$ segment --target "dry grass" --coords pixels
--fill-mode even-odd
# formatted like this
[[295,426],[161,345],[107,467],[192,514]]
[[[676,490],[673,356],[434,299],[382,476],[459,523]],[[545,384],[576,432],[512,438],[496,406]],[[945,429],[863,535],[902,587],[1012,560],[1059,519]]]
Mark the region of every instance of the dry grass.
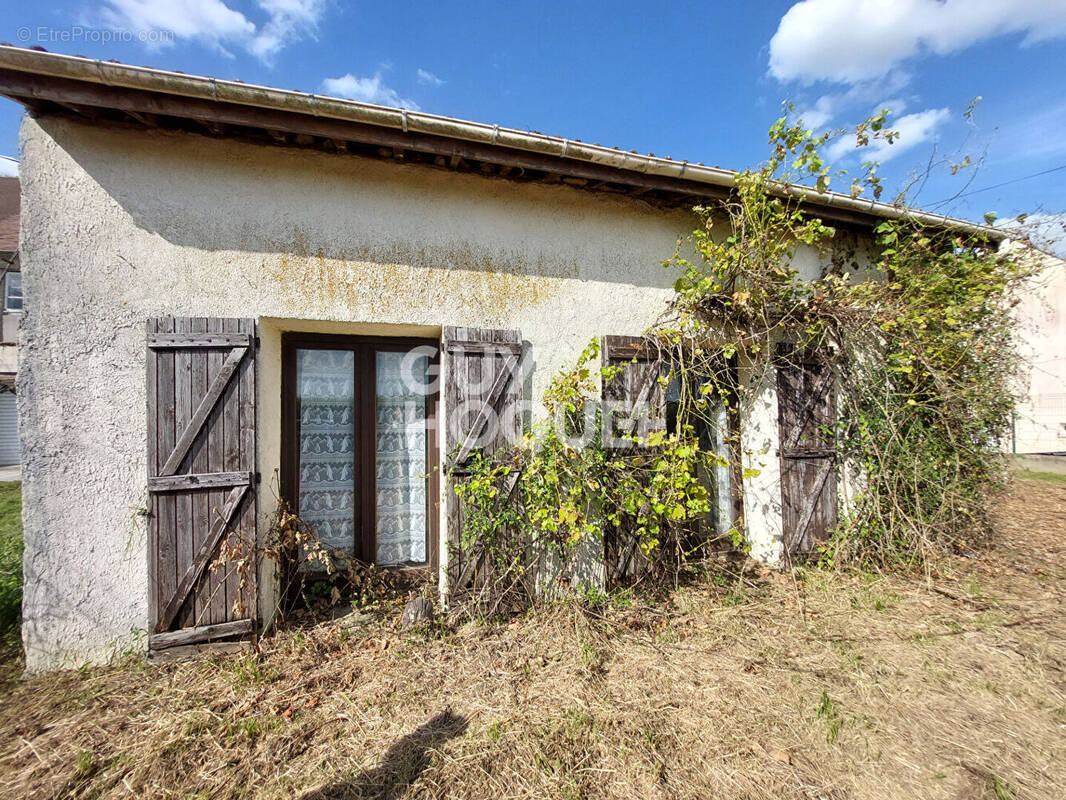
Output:
[[1060,798],[1066,795],[1066,485],[1019,480],[1002,502],[999,540],[993,552],[945,562],[931,580],[819,573],[711,579],[680,589],[662,604],[613,607],[593,615],[571,605],[502,626],[471,625],[435,638],[404,637],[395,627],[398,610],[351,630],[330,622],[265,640],[261,656],[155,668],[136,662],[9,682],[0,692],[0,794],[6,797],[299,798],[383,797],[808,798]]

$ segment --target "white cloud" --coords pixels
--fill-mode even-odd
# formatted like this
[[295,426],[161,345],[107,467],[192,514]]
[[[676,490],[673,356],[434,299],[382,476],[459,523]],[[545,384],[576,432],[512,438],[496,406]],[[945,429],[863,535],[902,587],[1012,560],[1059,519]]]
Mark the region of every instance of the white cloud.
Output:
[[[997,135],[996,162],[1033,162],[1050,166],[1060,162],[1056,161],[1066,154],[1066,138],[1062,135],[1066,127],[1066,101],[1055,104],[1039,104],[1033,113],[1015,115],[1001,126]],[[1037,104],[1028,104],[1030,108]]]
[[1041,213],[1028,214],[1021,222],[1015,219],[997,221],[995,225],[1015,231],[1021,231],[1037,247],[1060,257],[1066,259],[1066,213],[1053,214]]
[[0,156],[0,177],[18,177],[18,161],[12,157],[4,156]]
[[420,84],[433,87],[438,87],[444,84],[443,80],[433,73],[427,70],[419,68],[417,71],[417,79]]
[[[803,120],[806,126],[816,131],[823,130],[827,124],[835,119],[844,111],[855,107],[868,105],[871,97],[891,95],[904,89],[912,76],[901,70],[895,70],[882,80],[859,82],[845,90],[823,94],[805,105],[801,105],[796,117]],[[886,107],[895,115],[902,114],[904,103],[900,99],[889,99],[871,108],[869,115],[875,114]]]
[[164,0],[107,0],[106,6],[101,12],[104,22],[111,27],[133,31],[158,30],[174,32],[175,37],[201,39],[218,47],[224,42],[237,42],[249,39],[255,35],[256,26],[240,12],[232,9],[219,0],[177,0],[171,3]]
[[898,138],[891,144],[882,139],[871,139],[869,145],[856,149],[854,135],[846,134],[835,140],[827,148],[826,155],[830,162],[838,161],[852,154],[859,154],[863,161],[870,160],[884,163],[922,143],[934,138],[938,128],[951,117],[950,112],[947,108],[939,108],[908,114],[893,120],[889,119],[889,127],[898,132]]
[[270,17],[252,40],[248,48],[251,52],[267,62],[289,43],[305,38],[314,38],[318,23],[324,12],[324,0],[258,0],[258,4]]
[[980,41],[1007,34],[1025,33],[1024,44],[1066,36],[1066,2],[1060,0],[851,0],[803,0],[786,11],[770,44],[770,73],[779,80],[809,83],[822,80],[849,84],[881,77],[905,60],[926,52],[944,55],[962,50]]
[[839,97],[827,94],[822,96],[810,107],[797,113],[797,118],[803,121],[807,127],[815,131],[823,129],[836,115],[839,111],[840,106]]
[[419,105],[413,100],[401,97],[396,91],[385,84],[380,72],[371,77],[357,77],[350,73],[337,78],[328,78],[322,81],[323,91],[329,94],[363,102],[395,107],[400,107],[415,111],[419,110]]
[[325,8],[325,0],[258,0],[257,5],[267,18],[260,26],[221,0],[106,0],[105,8],[101,12],[101,22],[110,28],[133,31],[171,31],[176,38],[196,40],[228,54],[230,47],[242,48],[267,63],[288,44],[314,35]]

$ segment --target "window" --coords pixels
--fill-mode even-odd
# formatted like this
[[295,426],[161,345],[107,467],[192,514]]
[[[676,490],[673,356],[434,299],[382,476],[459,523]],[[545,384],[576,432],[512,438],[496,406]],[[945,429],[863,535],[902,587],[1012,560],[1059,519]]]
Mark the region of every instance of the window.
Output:
[[704,453],[715,453],[715,461],[701,479],[713,499],[712,509],[706,520],[706,529],[723,536],[732,530],[741,513],[737,467],[739,463],[736,438],[737,428],[735,393],[736,378],[734,364],[724,358],[709,365],[714,379],[708,376],[704,385],[697,384],[684,387],[678,370],[671,369],[667,377],[664,393],[666,431],[671,434],[686,434],[679,430],[679,416],[683,402],[688,403],[689,421]]
[[435,564],[437,461],[435,433],[437,398],[436,381],[438,342],[422,340],[362,338],[287,333],[283,341],[283,491],[286,499],[324,545],[363,561],[394,566]]
[[21,311],[23,308],[23,300],[21,276],[21,272],[8,272],[4,277],[4,305],[3,307],[5,311]]

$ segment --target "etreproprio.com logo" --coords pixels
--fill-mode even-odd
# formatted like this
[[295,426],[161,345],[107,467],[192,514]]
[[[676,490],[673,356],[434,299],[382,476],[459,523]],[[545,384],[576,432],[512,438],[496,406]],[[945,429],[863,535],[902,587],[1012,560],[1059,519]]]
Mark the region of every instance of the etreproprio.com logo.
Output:
[[67,43],[78,42],[101,43],[120,43],[165,44],[174,42],[175,35],[173,31],[162,29],[132,30],[124,29],[105,29],[76,26],[61,28],[42,26],[20,26],[15,33],[18,41],[24,43]]

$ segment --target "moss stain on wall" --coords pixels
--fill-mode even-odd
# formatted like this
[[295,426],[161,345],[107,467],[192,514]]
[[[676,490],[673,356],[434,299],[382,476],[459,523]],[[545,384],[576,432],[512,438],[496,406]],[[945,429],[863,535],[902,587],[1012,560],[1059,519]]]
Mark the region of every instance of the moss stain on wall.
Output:
[[261,261],[263,280],[278,291],[281,304],[291,309],[294,314],[306,316],[309,311],[332,313],[344,309],[359,318],[393,319],[413,307],[428,305],[444,310],[447,305],[491,316],[544,304],[558,293],[562,280],[552,277],[537,277],[516,271],[486,270],[483,264],[472,265],[457,252],[449,259],[440,259],[449,267],[431,269],[400,263],[383,263],[356,259],[328,257],[321,251],[309,257],[284,253],[265,257]]

